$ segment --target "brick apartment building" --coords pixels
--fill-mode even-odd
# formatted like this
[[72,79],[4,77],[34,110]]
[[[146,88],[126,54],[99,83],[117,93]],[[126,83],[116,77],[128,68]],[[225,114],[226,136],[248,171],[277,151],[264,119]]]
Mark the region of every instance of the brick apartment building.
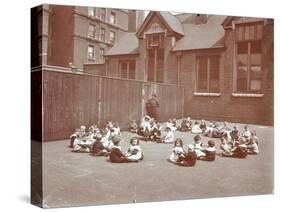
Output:
[[[105,8],[87,7],[75,6],[53,5],[45,4],[39,7],[33,8],[32,17],[32,21],[38,21],[38,43],[34,44],[34,47],[38,46],[39,61],[32,66],[41,65],[48,65],[65,67],[69,67],[69,63],[72,63],[78,70],[82,71],[83,64],[100,64],[104,63],[103,54],[110,48],[127,32],[135,32],[137,28],[144,19],[144,11],[140,11],[120,9]],[[35,42],[36,38],[31,40]]]
[[[212,15],[182,14],[173,15],[167,12],[150,12],[136,33],[134,32],[125,33],[119,40],[105,55],[106,61],[103,74],[109,76],[151,82],[177,84],[185,86],[185,95],[184,106],[185,114],[195,118],[200,118],[257,123],[273,124],[273,20],[264,18],[234,17]],[[101,74],[93,67],[84,70],[88,73]]]

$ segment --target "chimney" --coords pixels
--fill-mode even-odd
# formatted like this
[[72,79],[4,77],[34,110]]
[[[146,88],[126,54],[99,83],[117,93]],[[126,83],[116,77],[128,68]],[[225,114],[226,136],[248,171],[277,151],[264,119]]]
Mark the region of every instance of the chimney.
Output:
[[136,31],[138,28],[142,23],[144,19],[144,11],[142,10],[129,10],[128,13],[128,32],[136,32]]
[[202,14],[193,14],[189,16],[181,23],[186,24],[206,24],[208,21],[208,15]]
[[195,23],[196,24],[206,24],[208,20],[208,15],[202,14],[196,14]]

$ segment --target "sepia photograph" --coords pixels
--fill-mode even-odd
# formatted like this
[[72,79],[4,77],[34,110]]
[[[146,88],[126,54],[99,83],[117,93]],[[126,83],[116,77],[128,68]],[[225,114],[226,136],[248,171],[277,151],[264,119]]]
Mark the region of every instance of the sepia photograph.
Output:
[[138,10],[89,6],[44,4],[30,9],[31,45],[31,186],[31,203],[43,208],[52,208],[181,200],[270,194],[274,194],[274,18],[187,13],[170,11]]

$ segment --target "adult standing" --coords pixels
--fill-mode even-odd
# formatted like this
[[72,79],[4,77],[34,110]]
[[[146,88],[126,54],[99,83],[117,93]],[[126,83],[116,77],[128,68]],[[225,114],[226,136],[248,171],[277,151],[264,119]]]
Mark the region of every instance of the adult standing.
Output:
[[159,102],[156,94],[152,94],[152,97],[147,101],[146,106],[147,113],[150,117],[156,119],[154,120],[158,120],[158,114]]

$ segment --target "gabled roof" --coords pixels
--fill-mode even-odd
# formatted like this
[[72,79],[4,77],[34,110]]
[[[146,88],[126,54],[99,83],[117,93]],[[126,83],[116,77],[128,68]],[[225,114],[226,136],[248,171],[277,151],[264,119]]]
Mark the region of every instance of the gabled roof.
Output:
[[216,15],[212,16],[208,16],[208,20],[206,24],[185,24],[181,25],[183,26],[185,36],[178,41],[177,40],[176,44],[173,49],[174,51],[189,50],[201,49],[214,48],[224,47],[224,29],[221,24],[225,20],[226,16],[219,16]]
[[181,35],[184,35],[184,32],[180,21],[175,16],[168,12],[159,12],[161,16],[173,31]]
[[184,35],[183,29],[181,24],[179,20],[180,19],[178,19],[170,13],[168,12],[161,12],[151,11],[147,16],[144,21],[139,28],[136,33],[137,36],[139,36],[143,31],[151,18],[154,14],[158,15],[163,21],[166,26],[172,31],[182,36]]
[[108,50],[105,54],[105,56],[119,55],[130,54],[136,54],[138,53],[138,49],[139,43],[138,39],[136,36],[135,32],[129,32],[131,33],[126,33],[117,41],[113,47]]
[[265,18],[249,17],[242,17],[230,16],[226,18],[224,22],[223,20],[222,26],[225,27],[232,26],[232,25],[233,20],[236,24],[245,23],[261,22],[266,20]]

